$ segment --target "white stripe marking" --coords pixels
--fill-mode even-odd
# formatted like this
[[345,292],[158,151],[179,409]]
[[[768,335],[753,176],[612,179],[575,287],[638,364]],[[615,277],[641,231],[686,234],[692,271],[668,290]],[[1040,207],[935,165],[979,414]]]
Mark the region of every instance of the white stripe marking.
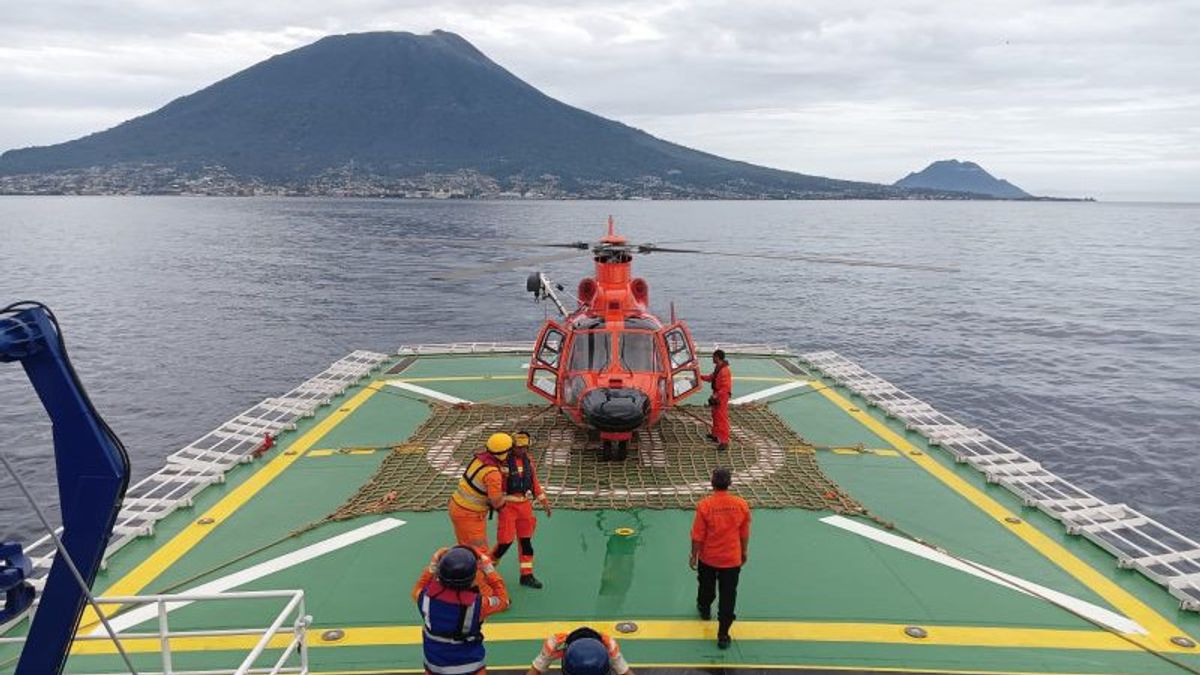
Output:
[[442,392],[424,387],[401,380],[388,380],[387,384],[398,388],[403,389],[431,398],[452,404],[470,404],[471,401],[453,396]]
[[[385,518],[376,522],[341,534],[217,579],[179,593],[194,594],[212,594],[221,593],[262,578],[287,568],[295,566],[404,525],[405,521],[393,518]],[[157,604],[148,604],[119,615],[110,621],[114,630],[118,632],[155,618],[158,614]],[[167,612],[189,605],[190,601],[166,603]],[[103,627],[93,630],[92,635],[104,636]]]
[[731,404],[736,405],[752,402],[807,385],[807,381],[793,381],[774,386],[739,397],[730,401]]
[[1146,630],[1133,620],[1099,606],[1010,574],[970,561],[963,561],[906,538],[891,534],[857,521],[840,516],[829,516],[820,520],[825,523],[920,557],[1027,595],[1043,597],[1078,614],[1124,634],[1147,634]]

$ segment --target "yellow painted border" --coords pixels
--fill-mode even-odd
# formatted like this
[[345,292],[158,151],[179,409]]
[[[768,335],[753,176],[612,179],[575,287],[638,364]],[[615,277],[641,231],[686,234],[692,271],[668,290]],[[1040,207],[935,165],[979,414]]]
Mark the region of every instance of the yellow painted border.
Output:
[[[231,516],[297,460],[327,434],[347,418],[382,387],[381,382],[372,382],[288,446],[286,452],[281,452],[184,528],[169,541],[155,550],[135,567],[106,589],[104,595],[117,596],[135,595],[180,559],[225,520]],[[87,608],[81,620],[79,631],[100,624],[97,615],[91,608]],[[116,613],[120,607],[111,606],[107,613]],[[204,519],[208,525],[197,524]]]
[[[925,626],[929,636],[920,640],[909,637],[904,633],[905,624],[738,621],[736,635],[740,641],[832,642],[936,646],[1141,652],[1142,648],[1116,635],[1100,630],[1055,629],[967,626]],[[420,645],[422,641],[421,626],[352,626],[340,628],[345,636],[336,642],[326,643],[310,637],[309,649]],[[712,641],[716,639],[716,623],[697,620],[638,620],[638,632],[618,636],[624,641],[661,640],[688,641]],[[486,630],[488,642],[541,641],[549,634],[581,625],[577,622],[506,622],[490,621]],[[171,640],[172,652],[199,651],[248,650],[257,643],[258,636],[177,637]],[[76,642],[72,654],[115,654],[113,645],[106,641]],[[161,645],[157,637],[122,640],[125,650],[139,653],[160,651]],[[1182,648],[1169,643],[1159,651],[1195,655],[1196,651]],[[281,634],[272,640],[271,647],[282,648],[292,639],[291,634]]]
[[1020,518],[1014,513],[935,459],[926,454],[884,423],[872,416],[820,381],[814,380],[809,383],[832,403],[948,487],[970,502],[1097,594],[1115,608],[1147,629],[1149,636],[1128,635],[1127,637],[1157,651],[1171,651],[1174,646],[1169,637],[1184,634],[1178,627],[1113,581],[1084,562],[1037,528],[1020,520],[1015,523],[1006,522],[1005,518]]

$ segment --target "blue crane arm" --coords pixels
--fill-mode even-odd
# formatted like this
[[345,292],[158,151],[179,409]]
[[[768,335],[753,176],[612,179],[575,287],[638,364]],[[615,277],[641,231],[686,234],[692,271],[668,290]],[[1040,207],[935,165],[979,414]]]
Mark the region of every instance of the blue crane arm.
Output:
[[[18,303],[0,311],[0,362],[20,361],[52,423],[55,461],[63,528],[62,543],[90,588],[100,567],[128,483],[130,463],[122,445],[95,410],[71,364],[55,317],[49,309],[38,303]],[[16,671],[17,675],[61,673],[87,598],[60,554],[53,562]]]

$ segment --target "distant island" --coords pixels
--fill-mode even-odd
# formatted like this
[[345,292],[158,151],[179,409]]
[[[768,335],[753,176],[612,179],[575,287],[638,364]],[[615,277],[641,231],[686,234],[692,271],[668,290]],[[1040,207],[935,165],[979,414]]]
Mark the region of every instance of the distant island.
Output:
[[[980,190],[962,190],[963,184],[929,185],[914,183],[916,173],[892,186],[807,175],[727,159],[665,141],[644,132],[557,101],[511,74],[458,35],[438,30],[428,35],[382,32],[332,36],[266,60],[152,112],[112,128],[58,145],[10,150],[0,155],[0,194],[139,194],[306,195],[436,198],[631,199],[982,199],[1011,196]],[[1029,196],[1015,188],[1018,199]]]
[[921,171],[908,174],[905,178],[895,182],[894,186],[903,188],[926,189],[978,194],[1003,199],[1033,199],[1032,195],[1005,180],[995,178],[980,166],[973,162],[950,159],[933,162]]

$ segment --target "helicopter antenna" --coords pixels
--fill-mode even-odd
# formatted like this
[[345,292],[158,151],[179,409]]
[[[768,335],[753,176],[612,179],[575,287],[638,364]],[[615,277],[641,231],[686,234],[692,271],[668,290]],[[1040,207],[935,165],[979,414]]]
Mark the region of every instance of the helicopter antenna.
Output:
[[608,237],[614,237],[615,235],[614,219],[611,213],[608,217],[607,225],[608,229]]

